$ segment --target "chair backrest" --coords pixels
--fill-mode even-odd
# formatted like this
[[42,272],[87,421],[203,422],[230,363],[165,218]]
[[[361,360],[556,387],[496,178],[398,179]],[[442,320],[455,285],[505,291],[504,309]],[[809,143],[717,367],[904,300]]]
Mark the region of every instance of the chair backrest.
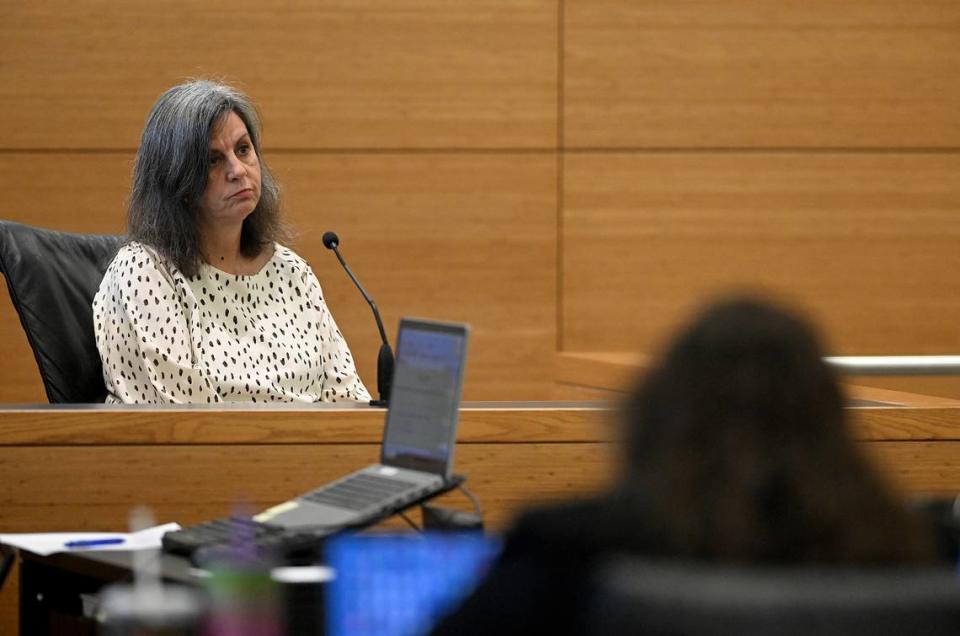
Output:
[[766,568],[654,562],[626,557],[608,562],[597,571],[593,601],[588,619],[591,634],[648,634],[698,636],[735,634],[747,636],[773,634],[780,636],[809,635],[960,634],[960,581],[955,570],[948,567],[820,567]]
[[92,302],[107,267],[124,240],[122,236],[64,233],[6,221],[0,221],[0,271],[5,277],[10,295],[36,359],[49,403],[103,402],[107,394],[102,377],[102,368],[94,337]]

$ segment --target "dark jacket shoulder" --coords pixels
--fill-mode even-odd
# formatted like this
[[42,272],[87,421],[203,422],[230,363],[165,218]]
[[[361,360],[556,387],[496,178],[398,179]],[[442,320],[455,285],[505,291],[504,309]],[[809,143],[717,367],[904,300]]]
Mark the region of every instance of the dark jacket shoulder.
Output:
[[594,565],[604,556],[612,552],[645,552],[652,547],[649,533],[643,526],[643,515],[636,501],[624,502],[622,496],[611,495],[534,508],[521,515],[506,535],[503,552],[487,577],[461,607],[438,626],[434,634],[581,634],[585,628],[585,618],[590,596],[590,581]]

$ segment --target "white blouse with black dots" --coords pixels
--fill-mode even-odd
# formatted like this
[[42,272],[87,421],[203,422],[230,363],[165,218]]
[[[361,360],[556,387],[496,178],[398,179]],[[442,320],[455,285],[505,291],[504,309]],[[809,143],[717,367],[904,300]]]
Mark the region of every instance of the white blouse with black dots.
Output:
[[371,398],[360,380],[347,345],[325,303],[319,282],[306,262],[289,249],[276,244],[273,256],[256,275],[230,275],[203,263],[197,277],[188,278],[153,249],[134,241],[122,247],[108,268],[93,303],[96,340],[102,362],[109,403],[209,403],[231,401],[270,402],[367,401]]

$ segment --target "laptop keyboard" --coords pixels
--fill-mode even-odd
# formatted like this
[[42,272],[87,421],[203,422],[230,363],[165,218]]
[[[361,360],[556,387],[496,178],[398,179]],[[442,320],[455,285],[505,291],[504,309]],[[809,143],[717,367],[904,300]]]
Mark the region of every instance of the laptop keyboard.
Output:
[[242,517],[234,517],[213,520],[205,522],[183,529],[166,533],[162,538],[162,546],[164,551],[176,554],[190,555],[198,548],[213,544],[224,544],[236,541],[250,542],[281,532],[280,528],[256,522],[250,519]]
[[326,533],[319,531],[295,531],[260,523],[244,517],[234,517],[212,520],[164,534],[162,538],[163,552],[188,557],[196,564],[203,565],[197,557],[203,552],[222,547],[222,557],[238,551],[251,551],[263,556],[271,556],[283,562],[295,561],[301,556],[315,557]]
[[358,473],[328,487],[317,490],[303,496],[302,499],[313,502],[331,505],[352,510],[361,510],[377,503],[391,498],[405,491],[416,488],[417,484],[408,481],[363,473]]

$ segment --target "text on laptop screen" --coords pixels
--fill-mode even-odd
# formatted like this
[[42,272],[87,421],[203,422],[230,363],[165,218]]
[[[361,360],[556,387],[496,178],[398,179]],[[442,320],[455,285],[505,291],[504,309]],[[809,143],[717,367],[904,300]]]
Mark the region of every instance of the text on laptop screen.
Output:
[[466,338],[465,326],[425,323],[403,320],[398,335],[396,364],[388,411],[385,437],[382,449],[382,463],[449,476],[447,472],[451,464],[463,369]]

